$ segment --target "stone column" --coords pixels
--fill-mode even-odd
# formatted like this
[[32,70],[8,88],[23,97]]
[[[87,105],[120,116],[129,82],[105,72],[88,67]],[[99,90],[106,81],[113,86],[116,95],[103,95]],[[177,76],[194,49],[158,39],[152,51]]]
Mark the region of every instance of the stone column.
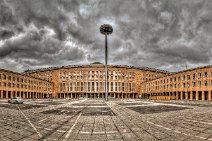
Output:
[[185,95],[185,99],[188,100],[188,92],[186,90]]
[[212,98],[211,94],[212,94],[210,90],[208,92],[208,99],[210,102]]
[[0,90],[0,99],[4,98],[3,97],[3,92],[4,91]]
[[199,100],[199,94],[197,90],[196,93],[196,100]]
[[6,99],[8,99],[8,91],[6,91]]
[[190,100],[193,100],[193,91],[191,91],[190,94]]
[[180,95],[180,100],[183,100],[183,92],[181,90]]
[[176,100],[178,100],[179,94],[180,93],[176,92]]
[[205,99],[205,91],[202,91],[202,101],[206,100]]

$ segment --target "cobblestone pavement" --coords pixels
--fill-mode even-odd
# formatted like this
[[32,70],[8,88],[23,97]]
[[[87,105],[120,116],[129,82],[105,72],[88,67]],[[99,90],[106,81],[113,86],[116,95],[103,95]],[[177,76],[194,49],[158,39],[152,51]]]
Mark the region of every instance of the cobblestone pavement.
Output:
[[70,141],[74,140],[79,141],[102,141],[106,140],[115,141],[138,141],[136,140],[153,141],[157,140],[166,141],[193,141],[212,140],[212,102],[190,101],[158,101],[136,100],[110,100],[106,102],[103,100],[80,99],[82,100],[77,100],[31,101],[25,102],[23,105],[9,104],[5,102],[0,102],[0,141],[31,141],[35,140],[44,141]]

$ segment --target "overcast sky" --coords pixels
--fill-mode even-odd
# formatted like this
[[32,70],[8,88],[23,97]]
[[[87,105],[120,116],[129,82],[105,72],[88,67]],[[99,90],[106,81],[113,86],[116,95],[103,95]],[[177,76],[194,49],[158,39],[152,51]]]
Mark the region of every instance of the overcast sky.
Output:
[[0,68],[21,72],[28,69],[34,69],[55,66],[85,64],[89,64],[93,62],[100,62],[104,63],[104,36],[100,34],[99,29],[100,25],[107,23],[113,26],[114,32],[108,38],[109,51],[108,60],[109,64],[141,66],[149,67],[171,71],[175,71],[184,70],[186,67],[191,68],[208,65],[212,64],[212,0],[0,0]]

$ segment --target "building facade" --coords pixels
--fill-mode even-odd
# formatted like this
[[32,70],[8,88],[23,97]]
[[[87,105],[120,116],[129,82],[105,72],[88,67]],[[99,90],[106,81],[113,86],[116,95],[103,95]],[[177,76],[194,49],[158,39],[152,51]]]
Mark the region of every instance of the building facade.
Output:
[[196,68],[173,73],[167,76],[158,78],[144,83],[141,83],[142,90],[141,91],[143,97],[153,99],[166,99],[187,100],[211,100],[212,98],[212,66],[206,66],[204,67]]
[[[108,92],[109,98],[144,98],[166,100],[164,99],[183,100],[212,100],[212,66],[208,66],[191,69],[173,73],[166,71],[144,67],[138,67],[122,65],[108,65]],[[22,73],[18,73],[1,69],[0,72],[0,98],[10,98],[14,96],[25,98],[49,98],[47,97],[56,98],[77,98],[81,97],[94,98],[105,98],[105,66],[99,62],[88,65],[78,65],[55,67],[46,68],[34,70],[29,70]]]
[[6,70],[0,69],[0,99],[5,99],[14,97],[31,98],[45,98],[52,97],[52,83],[48,81],[25,75],[27,74],[18,73]]
[[[100,63],[94,63],[89,65],[73,66],[56,67],[36,70],[30,71],[25,72],[25,74],[38,78],[44,79],[53,82],[53,97],[58,98],[68,98],[66,97],[75,98],[83,97],[92,98],[105,98],[105,66]],[[140,94],[141,88],[141,82],[147,81],[159,77],[169,74],[168,72],[159,70],[141,67],[140,68],[136,67],[120,65],[108,65],[108,96],[111,98],[138,98]]]

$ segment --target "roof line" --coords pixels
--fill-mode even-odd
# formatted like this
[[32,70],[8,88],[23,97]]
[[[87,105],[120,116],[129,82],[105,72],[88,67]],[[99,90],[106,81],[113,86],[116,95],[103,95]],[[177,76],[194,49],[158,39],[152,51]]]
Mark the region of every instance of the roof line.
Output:
[[208,68],[212,68],[212,65],[209,65],[205,66],[194,68],[189,69],[176,72],[171,73],[166,75],[167,76],[163,76],[150,80],[145,82],[150,82],[158,79],[167,77],[168,76],[179,74],[185,72],[189,72],[190,71],[203,69]]
[[1,69],[0,67],[0,71],[8,72],[9,73],[13,73],[14,74],[23,76],[36,79],[39,80],[45,81],[51,83],[53,82],[50,82],[50,81],[39,78],[32,76],[30,76],[24,73],[20,73],[9,70]]
[[[22,73],[31,73],[42,72],[56,70],[62,69],[77,68],[89,68],[96,67],[101,68],[99,67],[104,67],[104,64],[92,64],[88,65],[76,65],[62,66],[54,67],[44,68],[32,70],[27,70]],[[168,74],[172,73],[171,72],[163,70],[156,69],[147,67],[138,67],[134,66],[120,65],[108,65],[109,68],[119,68],[134,69],[141,70],[150,71],[163,73]]]

